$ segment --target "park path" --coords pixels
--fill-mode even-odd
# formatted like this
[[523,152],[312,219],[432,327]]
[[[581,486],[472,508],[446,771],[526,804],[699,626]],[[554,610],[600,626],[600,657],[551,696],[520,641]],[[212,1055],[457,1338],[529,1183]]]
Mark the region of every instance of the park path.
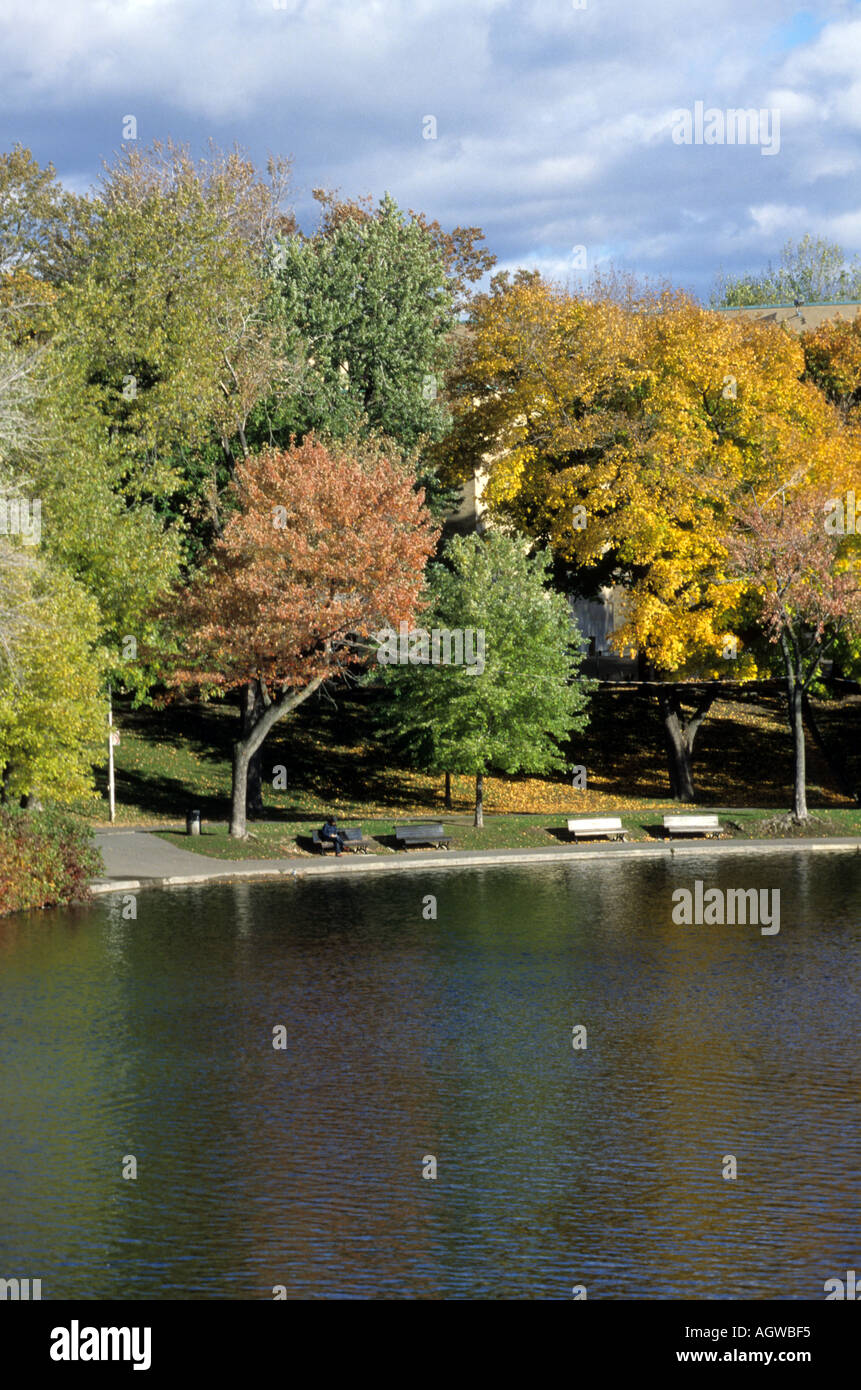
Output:
[[279,877],[309,877],[461,867],[547,863],[615,857],[675,858],[686,855],[721,854],[796,853],[803,851],[861,853],[861,837],[833,837],[796,840],[752,840],[664,842],[657,841],[574,844],[529,849],[460,851],[414,850],[392,854],[346,855],[342,857],[224,860],[186,851],[148,831],[123,829],[96,832],[94,838],[103,856],[106,874],[92,885],[95,893],[117,892],[146,886],[191,884],[220,879]]

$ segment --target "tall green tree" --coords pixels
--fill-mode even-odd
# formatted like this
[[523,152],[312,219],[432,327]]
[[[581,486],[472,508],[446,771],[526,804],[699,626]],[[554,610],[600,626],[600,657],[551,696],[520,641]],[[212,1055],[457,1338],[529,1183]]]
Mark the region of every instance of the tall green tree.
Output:
[[450,425],[443,394],[443,377],[452,360],[457,301],[469,276],[490,256],[475,249],[478,229],[458,229],[448,237],[417,214],[405,215],[388,194],[373,211],[365,204],[339,203],[320,194],[326,211],[319,231],[311,237],[281,238],[271,251],[283,360],[292,364],[292,387],[256,415],[256,425],[264,442],[283,441],[285,429],[300,436],[311,430],[323,430],[340,439],[362,430],[392,439],[405,460],[412,460],[431,506],[451,500],[420,460],[428,445],[441,438]]
[[43,439],[37,425],[35,403],[44,390],[45,357],[54,322],[53,306],[57,296],[51,280],[63,258],[59,253],[80,201],[63,190],[51,165],[42,170],[29,151],[17,144],[10,152],[0,153],[0,482],[25,469],[28,458]]
[[208,157],[194,160],[185,147],[157,143],[147,150],[128,149],[105,171],[100,188],[92,199],[86,240],[60,296],[58,334],[70,371],[101,421],[109,448],[125,465],[127,494],[174,502],[175,509],[206,508],[218,530],[218,493],[227,481],[214,473],[200,477],[200,450],[214,435],[228,474],[248,451],[244,428],[252,405],[269,389],[275,369],[267,308],[271,289],[264,263],[265,248],[276,234],[294,223],[281,209],[290,173],[287,161],[271,161],[266,178],[238,151],[225,153],[213,148]]
[[118,649],[126,637],[140,638],[146,610],[177,568],[179,538],[169,535],[157,462],[143,448],[135,452],[122,437],[119,418],[125,399],[111,416],[97,354],[89,351],[97,322],[86,311],[86,286],[93,275],[104,284],[100,312],[105,338],[116,342],[130,327],[122,322],[129,303],[111,289],[110,277],[93,270],[99,259],[121,258],[121,237],[106,234],[106,201],[69,195],[57,181],[51,166],[41,170],[29,151],[19,148],[0,156],[0,489],[41,509],[40,560],[80,584],[97,600],[103,638]]
[[[389,694],[381,715],[386,729],[413,758],[435,771],[476,776],[475,826],[483,826],[483,782],[489,772],[542,774],[565,766],[564,743],[588,723],[587,700],[593,684],[577,676],[582,658],[567,599],[546,586],[550,561],[544,553],[530,557],[523,537],[493,531],[483,539],[475,535],[451,539],[441,562],[431,565],[426,606],[409,647],[409,663],[388,663],[384,641],[378,651],[381,679]],[[434,662],[433,630],[463,633],[465,661]],[[439,638],[440,656],[458,652]],[[431,634],[430,646],[423,640],[422,630]]]
[[758,305],[830,303],[861,300],[861,260],[856,256],[850,259],[839,244],[806,234],[797,245],[790,239],[784,245],[778,265],[769,264],[764,270],[737,277],[720,275],[711,301],[714,307],[741,307]]
[[[0,282],[5,286],[0,313],[7,318],[11,308],[21,320],[31,313],[37,318],[44,302],[37,287],[61,282],[68,276],[72,258],[72,248],[84,231],[87,220],[87,200],[64,189],[51,164],[42,169],[28,149],[17,143],[10,152],[0,152]],[[8,291],[10,286],[17,292],[10,299]]]
[[[141,692],[154,674],[134,656],[137,649],[157,650],[149,614],[155,597],[174,579],[180,560],[193,567],[223,527],[222,500],[237,460],[248,452],[243,429],[252,405],[272,387],[272,331],[267,309],[271,287],[264,263],[264,249],[276,234],[295,225],[283,206],[290,171],[287,161],[271,161],[264,176],[237,150],[194,159],[185,147],[168,144],[126,149],[105,170],[100,186],[89,198],[60,209],[68,224],[64,236],[37,216],[53,186],[20,155],[8,200],[21,200],[23,186],[34,208],[26,224],[33,250],[25,262],[39,288],[38,303],[47,298],[35,443],[18,463],[32,491],[42,500],[45,553],[94,593],[101,609],[104,637],[114,654],[112,680]],[[8,208],[0,230],[8,229],[6,257],[17,266],[21,233]]]

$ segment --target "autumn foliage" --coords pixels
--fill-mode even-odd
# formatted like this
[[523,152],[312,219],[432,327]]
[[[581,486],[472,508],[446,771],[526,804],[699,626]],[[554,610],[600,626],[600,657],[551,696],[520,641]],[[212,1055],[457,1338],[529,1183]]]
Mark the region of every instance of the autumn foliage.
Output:
[[[861,442],[857,433],[843,429],[836,409],[805,375],[805,355],[798,340],[778,327],[728,318],[703,309],[681,293],[666,292],[621,304],[609,297],[575,296],[535,278],[523,278],[477,299],[459,368],[450,382],[456,428],[442,449],[449,477],[465,478],[479,465],[488,475],[484,498],[492,515],[546,544],[594,587],[620,576],[627,587],[627,625],[615,635],[621,646],[635,646],[662,672],[717,676],[729,673],[720,652],[739,620],[743,588],[728,565],[726,543],[735,498],[749,485],[766,489],[787,478],[843,493],[860,470]],[[755,675],[755,665],[742,647],[731,673]]]
[[802,671],[809,666],[807,658],[826,642],[830,648],[842,630],[861,625],[861,575],[853,539],[828,534],[824,525],[830,490],[821,486],[792,493],[782,489],[762,504],[753,496],[739,504],[735,512],[736,529],[727,542],[732,566],[747,578],[760,599],[762,623],[772,642],[779,642],[784,635],[798,648]]
[[32,909],[87,901],[90,897],[89,882],[105,870],[100,855],[90,840],[89,832],[74,818],[55,812],[30,813],[4,806],[0,808],[0,915]]
[[438,534],[408,471],[392,462],[382,445],[372,441],[325,445],[310,434],[301,445],[248,458],[236,471],[235,509],[207,564],[197,574],[188,590],[175,594],[166,614],[180,642],[171,684],[227,689],[246,687],[242,735],[234,745],[231,834],[244,836],[249,766],[273,725],[309,696],[330,676],[367,657],[371,633],[411,619],[419,603],[425,563],[433,551]]
[[424,566],[435,545],[436,533],[407,472],[393,465],[379,445],[326,445],[312,436],[287,450],[250,457],[236,469],[236,506],[206,566],[188,590],[177,595],[173,608],[183,636],[184,661],[175,670],[173,684],[195,683],[228,689],[260,676],[268,686],[294,689],[367,655],[360,640],[382,626],[411,618],[421,590]]
[[807,817],[803,713],[806,694],[841,633],[854,634],[861,630],[861,578],[855,536],[829,535],[825,525],[829,488],[822,486],[781,487],[761,501],[752,488],[748,499],[740,501],[735,510],[735,529],[727,544],[731,567],[744,577],[759,600],[762,625],[771,642],[780,645],[786,676],[790,727],[793,735],[795,759],[793,816],[800,821]]
[[861,325],[857,318],[850,320],[839,318],[828,320],[803,336],[802,342],[808,375],[835,405],[847,421],[858,423],[859,404],[861,400]]

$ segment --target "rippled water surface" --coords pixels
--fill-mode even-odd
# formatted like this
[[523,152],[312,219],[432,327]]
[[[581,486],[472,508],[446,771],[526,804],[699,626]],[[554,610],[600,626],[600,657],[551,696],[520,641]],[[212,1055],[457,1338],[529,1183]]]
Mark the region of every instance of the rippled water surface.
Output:
[[[278,1284],[292,1297],[565,1298],[581,1283],[591,1298],[823,1298],[823,1280],[861,1266],[861,1028],[861,856],[799,852],[798,856],[583,863],[141,892],[135,921],[123,919],[123,898],[102,899],[91,909],[0,919],[0,1277],[41,1278],[43,1298],[271,1298]],[[781,932],[765,937],[756,926],[679,926],[672,921],[672,892],[698,878],[708,886],[780,889]],[[576,1024],[587,1026],[587,1050],[571,1047]],[[721,1176],[725,1154],[737,1159],[737,1180]],[[436,896],[438,919],[424,920],[422,903]],[[126,1155],[137,1159],[137,1180],[122,1177]],[[437,1159],[437,1179],[422,1178],[423,1159]],[[286,1049],[273,1049],[273,1028],[286,1027]]]

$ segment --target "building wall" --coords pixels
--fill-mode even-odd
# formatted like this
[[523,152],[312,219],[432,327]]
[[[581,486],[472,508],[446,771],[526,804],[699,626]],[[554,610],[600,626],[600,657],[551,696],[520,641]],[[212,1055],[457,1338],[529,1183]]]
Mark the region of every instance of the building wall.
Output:
[[624,624],[627,598],[625,590],[619,585],[601,587],[594,599],[569,596],[569,604],[581,638],[581,645],[585,658],[581,668],[584,675],[593,676],[608,680],[628,680],[636,677],[638,667],[637,652],[629,649],[619,654],[611,644],[612,635]]
[[800,333],[817,328],[824,322],[836,319],[854,320],[861,311],[861,303],[847,302],[840,304],[796,305],[767,305],[717,309],[717,313],[729,317],[737,316],[755,321],[784,324],[788,330]]
[[486,471],[477,468],[472,478],[466,482],[462,490],[459,506],[445,516],[444,523],[446,529],[463,535],[475,531],[481,534],[487,527],[487,509],[482,498],[487,479]]

